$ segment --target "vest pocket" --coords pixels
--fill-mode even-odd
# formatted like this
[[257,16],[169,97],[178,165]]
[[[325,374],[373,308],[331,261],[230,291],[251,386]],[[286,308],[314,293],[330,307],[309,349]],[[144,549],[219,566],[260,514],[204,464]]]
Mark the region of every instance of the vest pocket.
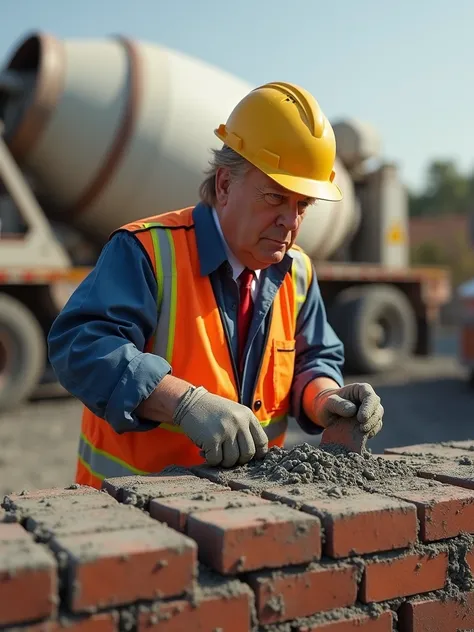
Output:
[[294,339],[288,340],[273,340],[273,383],[274,399],[272,409],[275,410],[288,407],[289,403],[288,400],[290,395],[294,372],[296,349],[296,343]]

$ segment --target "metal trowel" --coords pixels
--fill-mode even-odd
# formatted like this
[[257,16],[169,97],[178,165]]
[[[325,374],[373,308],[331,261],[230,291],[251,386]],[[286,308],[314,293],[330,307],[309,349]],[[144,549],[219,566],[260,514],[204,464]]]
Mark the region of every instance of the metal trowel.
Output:
[[367,440],[367,435],[363,433],[360,429],[359,423],[356,417],[346,419],[342,418],[324,429],[319,446],[323,450],[327,447],[333,449],[338,446],[350,452],[361,454],[364,452]]

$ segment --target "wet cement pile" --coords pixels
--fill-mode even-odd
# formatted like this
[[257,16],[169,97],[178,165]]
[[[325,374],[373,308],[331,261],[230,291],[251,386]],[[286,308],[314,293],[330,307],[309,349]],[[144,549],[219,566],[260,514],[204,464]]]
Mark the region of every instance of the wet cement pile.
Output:
[[419,481],[416,470],[403,459],[389,460],[366,451],[361,455],[338,449],[329,451],[304,443],[289,450],[273,447],[262,460],[255,460],[245,465],[226,470],[205,467],[193,468],[193,471],[225,485],[237,481],[257,489],[272,485],[299,485],[312,484],[328,490],[337,487],[342,491],[349,488],[375,492],[383,484],[391,488],[400,481],[415,480]]

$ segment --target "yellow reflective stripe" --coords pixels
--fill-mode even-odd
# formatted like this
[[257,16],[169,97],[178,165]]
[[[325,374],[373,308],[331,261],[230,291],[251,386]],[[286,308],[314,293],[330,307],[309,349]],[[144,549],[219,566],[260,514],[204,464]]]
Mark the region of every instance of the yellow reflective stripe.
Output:
[[295,304],[294,308],[295,310],[295,314],[298,314],[299,310],[299,305],[301,302],[299,299],[298,291],[297,274],[297,265],[293,264],[292,267],[292,279],[294,288],[295,300]]
[[273,417],[263,421],[260,421],[260,424],[264,427],[268,426],[272,424],[277,423],[285,419],[286,419],[287,415],[286,414]]
[[158,311],[162,311],[161,310],[163,295],[163,271],[160,253],[158,239],[157,235],[155,230],[151,230],[151,235],[155,256],[156,273],[157,283],[157,297]]
[[167,358],[168,362],[171,362],[174,344],[176,325],[177,297],[177,284],[176,261],[175,244],[170,230],[166,230],[166,234],[169,243],[170,259],[170,267],[172,272],[171,281],[171,288],[169,326],[167,352]]
[[157,223],[144,225],[150,229],[153,243],[156,265],[156,276],[158,288],[157,300],[159,313],[158,323],[154,336],[154,344],[153,353],[164,358],[171,364],[174,346],[176,323],[177,299],[177,279],[175,246],[172,231]]
[[297,317],[301,308],[301,307],[306,299],[307,294],[312,278],[312,266],[309,257],[304,253],[295,249],[291,249],[290,252],[293,258],[292,273],[292,277],[295,293],[295,311]]
[[165,430],[176,433],[183,434],[183,430],[178,426],[171,424],[164,423],[160,423],[160,424],[159,428]]
[[101,479],[136,474],[141,475],[149,473],[139,469],[127,463],[121,459],[105,451],[94,446],[82,432],[80,438],[78,458],[84,466],[95,476]]
[[93,470],[90,466],[81,456],[82,455],[78,455],[78,459],[79,461],[86,470],[93,476],[101,481],[103,481],[106,477],[97,472]]

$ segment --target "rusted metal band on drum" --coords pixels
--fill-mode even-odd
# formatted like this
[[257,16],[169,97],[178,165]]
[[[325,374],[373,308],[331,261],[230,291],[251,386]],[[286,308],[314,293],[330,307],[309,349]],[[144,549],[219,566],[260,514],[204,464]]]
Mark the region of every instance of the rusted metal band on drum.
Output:
[[72,217],[85,211],[103,191],[113,177],[128,146],[134,131],[139,105],[142,81],[137,47],[135,43],[123,37],[119,37],[126,51],[129,63],[128,90],[126,101],[121,123],[101,166],[95,176],[76,202],[68,211],[68,216]]
[[28,106],[18,126],[13,132],[11,138],[6,138],[10,151],[16,160],[21,163],[33,149],[48,124],[55,109],[63,93],[66,66],[65,49],[61,41],[48,34],[40,33],[28,37],[16,52],[6,67],[11,70],[23,70],[34,69],[37,65],[37,74],[34,93],[31,102]]

